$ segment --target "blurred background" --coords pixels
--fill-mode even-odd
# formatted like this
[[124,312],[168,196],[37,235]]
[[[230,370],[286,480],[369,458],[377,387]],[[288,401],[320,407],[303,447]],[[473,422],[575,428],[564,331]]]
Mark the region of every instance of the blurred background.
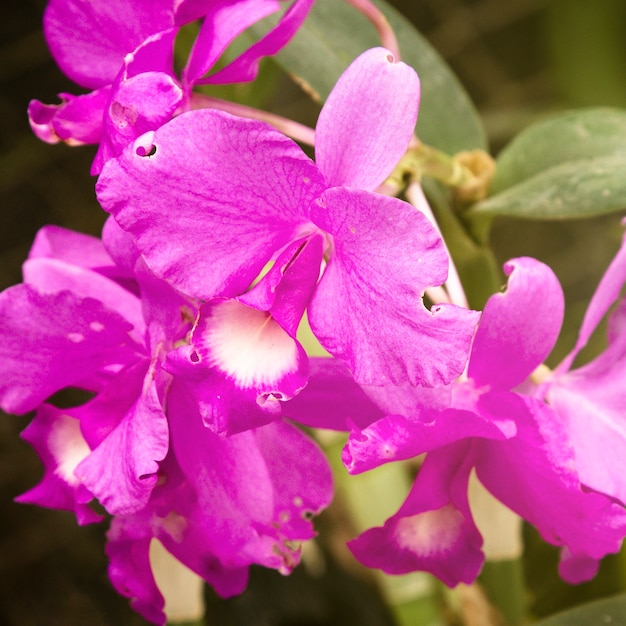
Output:
[[[581,106],[626,106],[626,3],[621,0],[411,0],[390,2],[413,21],[459,76],[485,121],[494,155],[523,127],[557,111]],[[89,167],[96,149],[46,145],[33,137],[25,111],[31,98],[55,104],[59,92],[78,93],[74,85],[61,74],[48,52],[40,27],[45,0],[2,0],[0,28],[0,289],[20,281],[20,268],[37,230],[49,222],[98,236],[105,216],[96,203]],[[38,483],[42,468],[34,452],[17,437],[28,421],[27,417],[4,417],[0,423],[0,626],[118,626],[144,623],[109,586],[103,552],[103,525],[78,529],[71,514],[14,504],[11,499]],[[224,603],[209,594],[211,623],[271,626],[369,624],[373,626],[394,623],[367,582],[329,559],[324,577],[302,568],[287,580],[272,572],[254,571],[249,591],[241,597]],[[571,342],[589,296],[618,246],[621,234],[618,215],[577,222],[535,223],[500,219],[492,238],[500,261],[525,253],[550,263],[564,284],[568,307],[567,341]],[[608,562],[597,582],[570,589],[555,580],[555,552],[543,547],[528,530],[527,572],[530,581],[531,607],[536,616],[621,589],[619,559]],[[285,114],[300,112],[306,118],[313,110],[298,89],[284,82],[276,110]]]

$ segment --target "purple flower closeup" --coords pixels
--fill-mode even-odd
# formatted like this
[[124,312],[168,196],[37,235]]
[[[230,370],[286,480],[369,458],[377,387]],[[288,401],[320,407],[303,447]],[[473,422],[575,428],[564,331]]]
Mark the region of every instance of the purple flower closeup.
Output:
[[416,388],[365,389],[386,415],[363,429],[353,429],[344,452],[344,462],[351,473],[368,470],[387,462],[428,453],[406,502],[382,527],[370,529],[348,545],[363,564],[397,574],[415,570],[428,570],[450,585],[473,581],[482,567],[481,537],[473,521],[467,494],[471,470],[495,497],[534,526],[547,542],[563,547],[560,573],[567,581],[577,583],[594,575],[599,558],[619,550],[626,528],[626,515],[622,507],[603,495],[584,488],[578,475],[574,451],[567,427],[548,405],[514,390],[546,359],[559,333],[563,312],[563,297],[558,281],[548,267],[530,258],[521,258],[504,265],[509,277],[507,291],[493,295],[487,303],[474,339],[466,378],[444,388],[427,390]]
[[[83,95],[59,94],[61,105],[47,105],[35,100],[29,104],[29,118],[34,132],[41,139],[50,143],[63,141],[71,145],[100,143],[91,174],[98,174],[106,160],[119,154],[127,144],[146,131],[156,129],[176,114],[189,108],[193,85],[251,81],[256,77],[260,58],[277,53],[295,33],[313,4],[313,0],[294,0],[274,29],[231,62],[213,74],[208,74],[228,45],[249,26],[281,8],[279,0],[133,0],[50,0],[44,15],[44,33],[52,54],[62,70],[79,85],[92,91]],[[203,19],[196,40],[180,77],[174,73],[174,43],[181,27],[199,19]]]
[[[247,583],[248,569],[253,563],[288,572],[299,562],[300,543],[314,536],[311,518],[329,503],[332,493],[331,472],[322,453],[300,430],[277,419],[255,419],[230,438],[219,435],[204,427],[203,412],[227,385],[205,375],[200,404],[196,393],[197,377],[189,383],[183,370],[172,373],[165,368],[169,355],[191,343],[192,329],[207,323],[206,304],[186,300],[149,272],[127,235],[110,218],[101,240],[55,227],[45,227],[39,233],[24,266],[24,282],[0,293],[0,408],[16,414],[36,410],[34,419],[22,434],[43,459],[44,478],[18,501],[73,511],[81,525],[102,519],[89,505],[95,498],[113,518],[109,538],[110,575],[115,586],[147,620],[164,625],[163,600],[152,575],[149,557],[150,541],[159,540],[169,552],[208,582],[224,597],[242,592]],[[251,299],[231,302],[258,314],[273,310],[287,339],[294,342],[288,307],[268,304]],[[82,404],[63,408],[54,406],[49,396],[71,387],[88,392],[92,397]],[[229,395],[233,415],[250,412],[248,396]],[[282,274],[267,279],[276,288],[278,301]],[[228,309],[221,318],[228,328],[228,315],[239,316]]]
[[[449,262],[441,240],[426,218],[407,203],[375,193],[406,150],[416,121],[420,85],[414,70],[402,63],[396,63],[387,51],[379,47],[365,52],[345,71],[322,108],[316,130],[316,164],[293,142],[263,123],[234,117],[211,109],[184,113],[155,132],[143,136],[104,168],[96,189],[101,204],[133,238],[152,271],[181,292],[202,300],[237,297],[246,291],[268,263],[298,258],[303,249],[309,250],[307,276],[322,274],[308,301],[308,319],[317,338],[328,351],[348,364],[358,382],[368,384],[400,383],[408,379],[413,384],[436,385],[448,383],[462,372],[478,314],[450,305],[434,306],[430,311],[422,305],[424,288],[445,282]],[[297,301],[310,287],[295,287]]]

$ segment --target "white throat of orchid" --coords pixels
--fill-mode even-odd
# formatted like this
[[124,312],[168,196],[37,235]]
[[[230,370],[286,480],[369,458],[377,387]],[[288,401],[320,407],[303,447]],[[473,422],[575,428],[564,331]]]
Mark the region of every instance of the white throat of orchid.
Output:
[[298,353],[297,344],[273,318],[270,313],[252,308],[234,300],[219,303],[211,307],[210,315],[201,320],[194,333],[193,343],[197,347],[199,358],[208,358],[211,365],[218,368],[227,376],[233,379],[239,387],[245,389],[256,388],[275,387],[277,381],[298,368]]

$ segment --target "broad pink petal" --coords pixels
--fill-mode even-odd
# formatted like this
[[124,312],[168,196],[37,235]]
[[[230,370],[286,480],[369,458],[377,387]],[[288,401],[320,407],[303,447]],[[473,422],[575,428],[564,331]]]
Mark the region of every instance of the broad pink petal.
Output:
[[544,361],[552,349],[559,334],[563,318],[564,306],[563,293],[557,278],[549,267],[534,259],[526,257],[508,261],[503,268],[509,277],[507,289],[490,297],[483,312],[473,344],[468,373],[478,386],[489,385],[494,389],[509,390],[521,383]]
[[78,480],[74,473],[76,466],[91,452],[81,433],[79,421],[61,409],[45,404],[38,409],[33,420],[23,432],[21,437],[32,445],[41,459],[44,466],[44,476],[39,484],[17,498],[18,502],[34,504],[50,508],[68,510],[75,513],[78,523],[82,525],[100,521],[103,518],[87,505],[94,498]]
[[328,265],[315,292],[309,310],[309,319],[313,332],[327,351],[347,363],[358,383],[369,385],[400,384],[408,380],[412,384],[430,386],[447,384],[461,373],[465,365],[478,313],[449,305],[439,305],[428,311],[421,300],[427,286],[441,285],[446,279],[448,261],[441,239],[424,216],[402,201],[365,191],[342,188],[333,188],[326,191],[311,207],[311,220],[333,237],[334,249]]
[[107,163],[98,182],[97,191],[100,202],[134,238],[152,271],[184,293],[205,299],[220,295],[236,295],[244,291],[259,273],[275,251],[293,239],[307,220],[304,214],[308,205],[322,190],[321,178],[314,165],[302,152],[297,145],[263,123],[234,117],[216,110],[199,110],[182,114],[152,134],[141,137],[118,158]]
[[382,48],[375,48],[365,52],[355,60],[341,76],[328,98],[320,114],[315,133],[316,160],[329,186],[345,186],[373,190],[387,178],[407,149],[416,124],[420,95],[420,84],[416,73],[410,66],[394,60],[390,52]]
[[77,297],[97,299],[110,310],[118,313],[133,326],[132,336],[138,343],[142,343],[144,339],[145,327],[140,299],[115,282],[94,271],[75,266],[63,261],[51,258],[31,258],[23,264],[24,282],[35,288],[41,293],[51,294],[65,290],[70,291]]
[[405,502],[397,513],[386,521],[383,527],[370,529],[347,545],[360,562],[369,567],[376,567],[390,574],[402,574],[414,571],[429,571],[451,587],[461,582],[470,584],[479,573],[484,557],[481,550],[482,539],[473,521],[467,498],[467,487],[471,465],[470,447],[463,442],[429,453]]
[[0,296],[0,404],[6,412],[22,413],[34,409],[54,392],[69,386],[80,386],[83,382],[108,366],[125,364],[135,359],[135,351],[141,347],[133,343],[128,333],[133,327],[117,313],[108,309],[100,302],[91,298],[83,299],[67,291],[54,294],[41,294],[30,286],[22,284],[5,290]]
[[149,36],[174,26],[174,3],[170,0],[140,0],[130,3],[125,0],[50,0],[44,15],[44,32],[52,54],[64,73],[81,86],[89,88],[97,88],[113,82],[122,65],[125,55],[132,52]]
[[[234,3],[230,0],[221,0],[212,4],[205,13],[204,20],[197,38],[190,54],[188,63],[183,73],[183,83],[189,87],[195,83],[203,83],[208,81],[197,81],[210,70],[224,51],[238,35],[258,21],[278,10],[281,5],[275,0],[241,0]],[[233,82],[231,81],[217,81],[221,82]]]
[[66,142],[70,145],[97,144],[101,140],[103,129],[103,117],[110,95],[110,87],[106,86],[88,94],[76,96],[66,93],[58,94],[63,103],[56,105],[46,105],[37,100],[33,100],[29,103],[28,110],[29,119],[32,130],[39,139],[48,143]]
[[306,17],[315,0],[295,0],[278,24],[264,37],[253,45],[245,52],[224,68],[204,80],[195,81],[199,84],[222,84],[236,82],[245,82],[253,80],[257,74],[261,57],[274,55],[279,51],[291,40]]

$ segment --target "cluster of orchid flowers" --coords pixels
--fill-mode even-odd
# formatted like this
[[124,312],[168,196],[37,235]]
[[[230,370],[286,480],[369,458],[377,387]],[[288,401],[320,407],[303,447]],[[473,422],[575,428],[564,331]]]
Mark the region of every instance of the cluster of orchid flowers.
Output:
[[[557,278],[543,262],[517,257],[504,266],[508,284],[479,312],[468,309],[452,273],[449,255],[416,182],[407,201],[384,194],[385,182],[413,140],[421,88],[416,72],[382,47],[366,51],[344,72],[321,110],[315,131],[315,160],[269,123],[199,106],[194,85],[253,80],[260,58],[284,47],[305,18],[313,0],[294,0],[270,33],[221,70],[209,72],[230,42],[250,25],[280,8],[277,0],[50,0],[44,22],[50,50],[67,75],[92,92],[78,96],[62,94],[62,105],[30,104],[33,131],[43,140],[100,144],[93,166],[99,203],[110,214],[100,239],[50,225],[39,231],[23,269],[24,282],[0,293],[0,407],[11,414],[36,413],[22,436],[37,450],[46,469],[42,481],[18,501],[73,511],[80,525],[111,517],[107,548],[113,585],[147,621],[165,624],[164,601],[150,566],[154,540],[225,597],[243,592],[253,563],[288,573],[299,562],[301,544],[315,536],[311,519],[333,499],[329,463],[308,432],[318,428],[349,432],[342,459],[350,474],[426,454],[405,503],[383,526],[367,530],[348,545],[359,562],[392,574],[427,570],[450,586],[475,580],[483,564],[482,540],[468,503],[468,483],[473,472],[487,490],[561,549],[560,574],[575,583],[594,576],[600,559],[619,550],[626,528],[626,482],[619,468],[626,442],[623,432],[626,302],[619,295],[626,278],[626,243],[621,248],[593,296],[573,352],[552,372],[542,365],[558,339],[565,303]],[[571,369],[576,356],[616,301],[610,318],[608,348],[587,366]],[[174,73],[172,45],[181,27],[199,19],[203,20],[184,70]],[[309,357],[296,336],[305,314],[312,332],[330,357]],[[49,400],[66,387],[89,391],[90,399],[80,406],[60,409]]]

